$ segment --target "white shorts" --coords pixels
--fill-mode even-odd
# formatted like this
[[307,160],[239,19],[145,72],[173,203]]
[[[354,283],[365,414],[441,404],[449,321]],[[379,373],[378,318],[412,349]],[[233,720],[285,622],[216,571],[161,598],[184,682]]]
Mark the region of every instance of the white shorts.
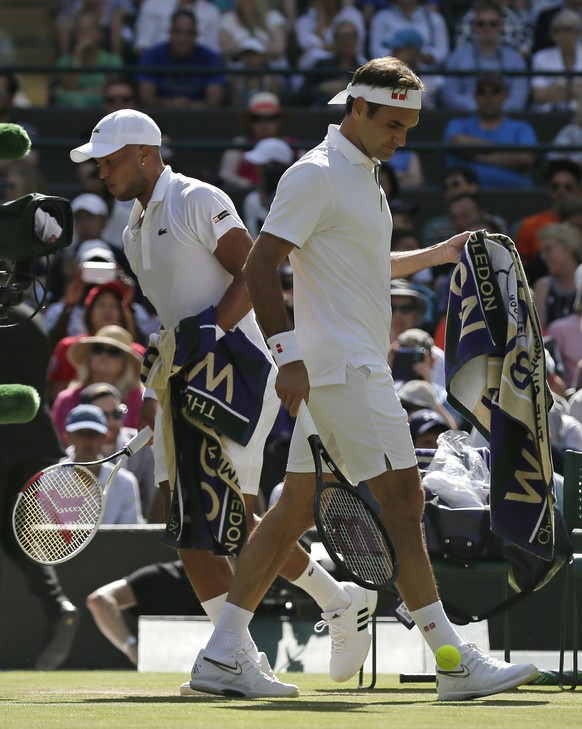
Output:
[[[394,383],[388,369],[363,366],[356,369],[348,363],[345,384],[322,386],[310,389],[309,408],[323,442],[336,464],[341,467],[354,484],[375,477],[388,470],[397,470],[414,467],[417,463],[406,414],[395,391]],[[291,441],[287,470],[291,472],[309,473],[314,470],[311,451],[301,428],[297,422]]]
[[[277,372],[276,368],[272,366],[265,390],[261,416],[249,443],[244,447],[227,438],[221,438],[223,450],[233,463],[243,494],[257,495],[259,488],[265,443],[268,436],[272,429],[280,407],[280,401],[275,391],[274,386]],[[161,408],[158,408],[155,426],[154,439],[155,479],[157,484],[168,480],[168,476],[163,443],[161,435]]]

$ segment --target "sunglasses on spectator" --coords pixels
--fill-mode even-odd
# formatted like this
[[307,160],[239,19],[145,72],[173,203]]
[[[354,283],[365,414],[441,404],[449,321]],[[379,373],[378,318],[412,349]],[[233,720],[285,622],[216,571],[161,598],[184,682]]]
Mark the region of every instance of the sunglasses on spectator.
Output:
[[102,354],[106,354],[112,357],[120,357],[124,355],[124,353],[121,349],[97,343],[91,346],[91,353],[97,355]]
[[557,191],[574,192],[575,188],[574,184],[568,183],[564,183],[552,182],[550,185],[550,190]]
[[490,28],[498,27],[501,25],[500,21],[488,20],[479,20],[475,21],[475,26],[478,27],[492,27]]
[[498,95],[503,93],[503,88],[496,86],[485,87],[477,88],[476,93],[481,96],[492,95]]
[[108,103],[112,103],[119,102],[126,103],[134,100],[134,96],[129,94],[125,95],[120,94],[116,95],[107,95],[104,100]]
[[404,314],[408,314],[412,313],[416,311],[416,307],[411,304],[401,304],[403,305],[396,304],[392,304],[392,312],[399,312]]
[[127,414],[128,410],[127,406],[124,404],[120,404],[115,410],[109,411],[103,411],[105,416],[109,419],[121,420]]

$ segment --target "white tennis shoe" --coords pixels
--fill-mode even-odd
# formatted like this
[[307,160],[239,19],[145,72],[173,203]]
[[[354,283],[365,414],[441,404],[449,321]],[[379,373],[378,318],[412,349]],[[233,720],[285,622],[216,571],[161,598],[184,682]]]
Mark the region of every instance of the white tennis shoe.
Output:
[[242,646],[227,656],[209,656],[206,650],[201,650],[196,659],[191,672],[190,688],[195,691],[233,697],[258,698],[287,698],[296,697],[300,694],[297,686],[280,682],[275,676],[269,676],[261,670],[261,666],[250,657],[246,648]]
[[530,682],[539,675],[538,669],[532,664],[513,664],[498,660],[490,656],[472,644],[468,644],[461,653],[461,660],[458,666],[451,670],[445,670],[435,666],[436,673],[438,700],[443,701],[455,701],[464,700],[486,696],[502,692]]
[[[274,672],[268,660],[267,655],[263,652],[259,652],[259,663],[261,671],[269,677],[276,679]],[[200,694],[202,692],[193,690],[190,685],[190,681],[185,681],[180,687],[180,695],[185,696],[192,696]]]
[[322,620],[315,624],[315,632],[322,632],[325,628],[329,628],[331,639],[330,678],[337,682],[346,682],[360,670],[368,654],[372,639],[368,624],[376,608],[378,596],[377,592],[365,589],[353,583],[342,583],[344,588],[351,596],[351,604],[347,608],[322,613]]

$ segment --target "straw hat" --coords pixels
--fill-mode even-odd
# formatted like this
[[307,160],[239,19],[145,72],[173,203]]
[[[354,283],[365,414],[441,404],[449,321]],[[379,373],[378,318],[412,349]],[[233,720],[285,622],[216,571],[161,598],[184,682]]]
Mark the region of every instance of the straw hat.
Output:
[[94,336],[89,336],[83,337],[76,342],[72,344],[68,351],[67,355],[71,363],[76,367],[82,366],[86,363],[91,347],[95,344],[102,344],[108,346],[115,347],[123,351],[127,356],[134,370],[135,376],[139,377],[141,366],[141,358],[137,352],[132,348],[133,339],[130,333],[122,327],[115,325],[107,325],[98,330]]

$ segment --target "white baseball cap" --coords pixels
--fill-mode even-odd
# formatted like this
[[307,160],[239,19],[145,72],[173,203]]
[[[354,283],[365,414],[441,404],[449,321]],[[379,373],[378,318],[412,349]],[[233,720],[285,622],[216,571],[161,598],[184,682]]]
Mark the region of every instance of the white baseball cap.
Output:
[[246,160],[256,165],[262,165],[274,162],[285,165],[290,165],[293,160],[293,150],[284,140],[276,138],[266,138],[259,141],[252,150],[244,153],[243,156]]
[[74,198],[71,203],[71,209],[74,214],[82,210],[98,216],[109,217],[109,209],[104,199],[98,195],[91,193],[84,193]]
[[89,142],[72,150],[69,155],[73,162],[78,163],[94,158],[104,157],[115,152],[129,144],[161,146],[162,140],[161,130],[150,116],[133,109],[121,109],[102,118],[93,129]]
[[82,264],[97,258],[105,261],[109,263],[115,263],[115,257],[113,252],[101,239],[92,239],[83,242],[79,247],[77,253],[77,261]]

